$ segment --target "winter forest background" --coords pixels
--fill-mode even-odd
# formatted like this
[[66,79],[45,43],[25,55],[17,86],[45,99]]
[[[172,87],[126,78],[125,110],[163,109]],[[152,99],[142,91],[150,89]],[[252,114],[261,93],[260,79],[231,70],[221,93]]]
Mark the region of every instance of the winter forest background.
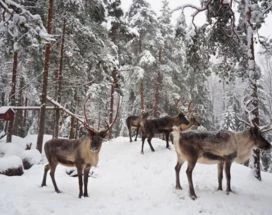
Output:
[[[98,129],[104,126],[104,120],[111,121],[115,112],[118,94],[122,97],[118,120],[113,129],[111,137],[128,136],[125,120],[131,114],[139,115],[143,110],[149,112],[151,119],[166,115],[175,115],[182,111],[187,111],[188,103],[192,101],[195,113],[205,128],[209,130],[227,129],[237,131],[243,130],[247,126],[237,118],[246,119],[261,126],[270,123],[272,111],[272,72],[271,68],[272,46],[270,39],[258,33],[266,22],[266,18],[272,10],[272,0],[243,0],[237,1],[199,0],[197,6],[181,1],[179,8],[170,8],[168,0],[162,0],[162,6],[159,13],[154,12],[147,0],[133,0],[127,11],[123,11],[120,0],[68,0],[64,1],[44,0],[0,0],[0,106],[24,107],[29,109],[15,109],[16,116],[13,122],[0,121],[0,136],[6,134],[7,142],[11,142],[13,135],[24,137],[28,134],[38,134],[37,147],[41,152],[42,137],[44,133],[62,137],[75,138],[80,135],[82,125],[74,118],[62,111],[47,109],[46,106],[54,106],[46,99],[49,97],[77,115],[83,116],[83,105],[88,94],[91,98],[87,106],[92,125]],[[271,153],[261,153],[255,150],[253,158],[261,161],[261,168],[272,173]],[[201,15],[206,19],[201,25],[196,24],[195,19]],[[187,10],[191,10],[191,16],[186,15]],[[29,107],[42,107],[37,110]],[[177,19],[171,19],[174,13]],[[261,65],[256,64],[257,58]],[[267,133],[267,138],[272,139]]]

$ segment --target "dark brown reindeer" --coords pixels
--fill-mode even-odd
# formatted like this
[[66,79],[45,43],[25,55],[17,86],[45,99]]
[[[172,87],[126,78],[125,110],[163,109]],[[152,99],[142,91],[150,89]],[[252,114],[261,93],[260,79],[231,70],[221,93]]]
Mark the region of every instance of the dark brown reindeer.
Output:
[[144,144],[146,137],[151,150],[151,151],[155,151],[151,143],[151,139],[153,138],[155,134],[159,133],[163,133],[165,135],[166,141],[166,148],[170,149],[169,142],[169,138],[170,134],[172,131],[173,126],[180,126],[181,129],[184,130],[188,129],[194,126],[199,126],[199,124],[193,115],[192,110],[192,102],[190,102],[188,106],[189,120],[188,120],[182,112],[177,116],[175,117],[166,116],[161,118],[148,120],[148,119],[142,121],[142,127],[141,125],[142,135],[142,145],[141,152],[143,155],[144,151]]
[[[86,111],[86,101],[84,105],[84,110],[85,122],[79,118],[77,119],[83,123],[88,132],[90,134],[79,139],[53,139],[46,142],[44,146],[44,150],[48,161],[48,164],[45,165],[43,178],[41,186],[46,186],[46,179],[48,170],[50,169],[50,175],[56,192],[60,193],[55,180],[55,171],[58,164],[60,163],[66,166],[74,166],[77,168],[79,184],[79,198],[88,196],[88,192],[87,188],[89,171],[92,166],[97,166],[99,158],[99,154],[102,144],[103,138],[105,138],[109,130],[111,129],[117,118],[119,107],[120,100],[118,104],[116,115],[113,121],[109,126],[107,123],[107,129],[97,131],[92,127],[88,121]],[[84,193],[83,191],[82,186],[84,181]],[[85,177],[83,182],[82,174]]]
[[223,167],[225,170],[227,185],[226,190],[227,194],[232,191],[231,188],[231,165],[234,160],[239,163],[243,163],[248,160],[253,148],[257,147],[263,150],[267,150],[271,148],[271,146],[269,142],[263,138],[261,129],[256,126],[252,126],[249,128],[242,132],[221,131],[217,132],[207,132],[191,131],[182,133],[178,127],[174,127],[172,132],[175,148],[177,155],[177,163],[175,167],[176,177],[176,189],[181,189],[179,174],[182,165],[186,160],[188,164],[186,172],[188,180],[190,197],[193,199],[197,198],[193,185],[192,174],[194,167],[197,162],[207,164],[218,164],[218,190],[222,190]]
[[132,132],[131,134],[132,128],[136,128],[136,132],[135,141],[137,141],[137,137],[140,129],[141,123],[143,120],[148,119],[146,118],[150,115],[149,114],[148,112],[146,112],[142,113],[142,114],[138,116],[134,115],[128,116],[126,120],[126,123],[129,133],[130,142],[132,142]]

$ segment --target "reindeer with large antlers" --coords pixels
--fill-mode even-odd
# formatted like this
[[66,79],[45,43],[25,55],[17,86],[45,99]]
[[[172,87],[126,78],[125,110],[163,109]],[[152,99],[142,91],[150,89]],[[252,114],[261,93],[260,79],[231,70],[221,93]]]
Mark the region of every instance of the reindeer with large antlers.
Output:
[[[50,168],[50,175],[56,192],[60,193],[55,180],[55,171],[58,164],[60,163],[67,166],[74,166],[77,168],[79,184],[79,198],[88,196],[87,186],[88,184],[88,177],[91,166],[97,166],[99,158],[99,154],[102,144],[103,138],[105,138],[108,132],[114,124],[117,118],[119,107],[120,100],[118,102],[116,115],[113,121],[110,125],[108,123],[106,129],[99,131],[95,130],[90,124],[87,118],[86,107],[87,98],[84,105],[84,111],[85,121],[77,117],[78,120],[83,123],[85,127],[88,131],[90,135],[77,139],[53,139],[46,142],[44,146],[45,153],[48,161],[44,168],[44,174],[41,186],[46,186],[46,181],[47,173]],[[84,193],[82,188],[83,184],[82,175],[84,176]]]

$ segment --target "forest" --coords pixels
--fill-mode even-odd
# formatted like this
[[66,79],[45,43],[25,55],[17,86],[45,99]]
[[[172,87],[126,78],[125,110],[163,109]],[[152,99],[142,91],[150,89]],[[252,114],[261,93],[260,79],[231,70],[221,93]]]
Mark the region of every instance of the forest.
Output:
[[[84,104],[86,105],[91,124],[98,130],[106,126],[104,122],[112,122],[121,97],[118,119],[110,133],[110,138],[129,135],[125,121],[128,116],[148,112],[150,118],[159,118],[167,115],[174,116],[182,112],[186,113],[189,104],[193,103],[193,111],[204,129],[209,130],[224,129],[234,131],[244,130],[247,125],[244,120],[252,125],[264,126],[271,123],[272,105],[272,72],[271,68],[272,44],[270,38],[260,35],[259,31],[265,23],[272,9],[272,0],[243,0],[237,1],[199,0],[200,5],[184,4],[180,0],[180,8],[170,9],[168,0],[162,0],[162,7],[159,14],[153,10],[147,0],[133,0],[128,10],[123,12],[121,0],[69,0],[65,1],[43,0],[0,0],[0,107],[12,107],[16,117],[10,121],[0,120],[0,138],[6,138],[6,142],[11,142],[13,135],[24,137],[29,134],[38,134],[37,148],[41,153],[44,134],[72,139],[80,136],[84,127],[77,118],[84,116]],[[272,153],[255,150],[252,157],[252,165],[256,170],[256,177],[261,179],[260,170],[272,172]],[[200,14],[204,14],[205,20],[204,24],[198,25],[195,20]],[[179,17],[173,22],[172,17],[175,12]],[[266,136],[271,142],[272,138],[268,131]],[[191,17],[186,15],[187,10],[192,12]],[[67,113],[65,108],[75,115]],[[61,104],[62,109],[54,104]],[[90,99],[85,103],[88,96]]]

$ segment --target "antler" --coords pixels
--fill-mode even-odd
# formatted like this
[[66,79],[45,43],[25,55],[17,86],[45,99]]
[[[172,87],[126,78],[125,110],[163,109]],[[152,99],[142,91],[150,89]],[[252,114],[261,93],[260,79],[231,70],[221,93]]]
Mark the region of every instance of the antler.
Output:
[[262,126],[260,126],[260,131],[263,132],[267,132],[271,130],[272,130],[272,119],[271,121],[268,125]]
[[106,120],[107,128],[105,131],[106,132],[110,130],[113,126],[116,121],[119,111],[120,101],[120,95],[119,97],[117,107],[116,114],[114,119],[110,125],[109,125],[107,121]]
[[193,114],[193,105],[191,100],[188,105],[188,111],[190,118]]
[[85,119],[83,125],[84,123],[85,128],[94,133],[98,133],[98,131],[97,131],[91,126],[87,117],[86,108],[86,104],[88,100],[90,97],[90,96],[89,94],[85,100],[84,107],[83,106],[84,110],[84,115]]
[[253,125],[249,122],[237,116],[237,119],[242,122],[249,126],[249,127],[253,127]]

